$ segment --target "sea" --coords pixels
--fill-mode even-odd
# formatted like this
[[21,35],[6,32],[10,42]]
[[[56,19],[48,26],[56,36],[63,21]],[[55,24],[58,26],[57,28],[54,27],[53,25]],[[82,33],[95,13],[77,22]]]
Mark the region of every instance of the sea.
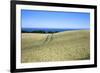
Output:
[[74,28],[76,29],[68,28],[61,29],[57,28],[21,28],[21,30],[26,32],[39,31],[52,32],[61,32],[66,31],[79,30],[89,30],[85,28],[86,29],[82,29],[76,28],[78,29]]

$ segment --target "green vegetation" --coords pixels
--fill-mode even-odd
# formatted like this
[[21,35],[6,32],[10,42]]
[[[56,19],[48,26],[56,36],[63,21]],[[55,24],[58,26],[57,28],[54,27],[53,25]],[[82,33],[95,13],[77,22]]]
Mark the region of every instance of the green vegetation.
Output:
[[89,30],[76,30],[72,31],[68,31],[51,34],[35,33],[22,33],[22,42],[21,57],[21,61],[22,63],[35,62],[41,62],[56,61],[61,61],[76,60],[85,60],[90,58],[90,34]]
[[30,31],[26,31],[22,30],[22,33],[56,33],[60,31],[47,31],[47,32],[42,30],[38,30]]

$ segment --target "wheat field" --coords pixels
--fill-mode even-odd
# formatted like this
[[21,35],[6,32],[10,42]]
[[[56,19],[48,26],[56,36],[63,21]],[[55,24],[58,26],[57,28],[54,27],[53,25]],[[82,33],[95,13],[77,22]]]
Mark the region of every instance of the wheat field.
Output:
[[67,31],[51,34],[45,34],[41,33],[43,34],[35,33],[22,33],[22,39],[21,54],[21,62],[24,63],[38,62],[42,62],[57,61],[63,61],[78,60],[85,60],[90,59],[90,31],[88,30],[75,30],[73,31]]

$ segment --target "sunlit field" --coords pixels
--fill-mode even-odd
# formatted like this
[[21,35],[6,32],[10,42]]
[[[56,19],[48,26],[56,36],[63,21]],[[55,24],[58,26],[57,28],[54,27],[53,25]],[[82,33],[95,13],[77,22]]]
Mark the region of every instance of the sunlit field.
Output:
[[85,60],[90,59],[90,31],[88,30],[73,30],[71,31],[65,31],[57,33],[50,34],[38,33],[22,33],[22,41],[21,56],[21,62],[24,63],[39,62],[45,62],[58,61],[62,61],[77,60]]

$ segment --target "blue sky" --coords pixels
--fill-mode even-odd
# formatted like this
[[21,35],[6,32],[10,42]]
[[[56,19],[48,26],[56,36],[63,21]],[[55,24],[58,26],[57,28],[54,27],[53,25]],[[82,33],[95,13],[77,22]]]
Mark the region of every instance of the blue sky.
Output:
[[51,11],[46,11],[32,10],[21,10],[21,20],[22,28],[60,28],[65,29],[67,28],[78,29],[76,28],[81,29],[89,29],[90,27],[90,13],[86,13],[80,12],[82,13],[76,12],[57,12],[53,11],[55,12]]

